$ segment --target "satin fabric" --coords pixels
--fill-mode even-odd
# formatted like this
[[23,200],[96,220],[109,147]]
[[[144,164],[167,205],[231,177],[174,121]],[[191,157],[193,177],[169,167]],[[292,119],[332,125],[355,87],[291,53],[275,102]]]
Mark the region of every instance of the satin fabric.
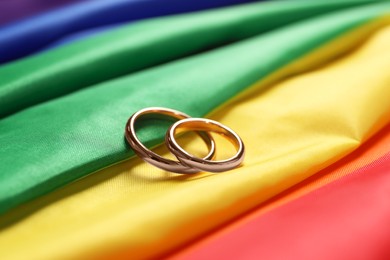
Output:
[[387,259],[390,253],[390,235],[388,221],[390,217],[390,207],[388,201],[390,194],[390,153],[372,163],[339,180],[303,197],[269,212],[260,218],[255,219],[236,230],[230,232],[217,241],[211,243],[190,253],[167,259],[256,259],[260,256],[266,259],[317,259],[356,259],[360,260],[373,259]]
[[277,207],[317,189],[344,176],[348,175],[352,172],[376,160],[390,152],[390,124],[383,129],[373,138],[363,144],[357,151],[338,161],[322,171],[307,179],[283,193],[274,198],[261,207],[261,212],[265,212]]
[[[130,115],[141,108],[151,106],[162,106],[177,109],[196,117],[202,116],[233,97],[255,82],[340,35],[370,21],[379,15],[386,13],[390,3],[385,3],[350,10],[308,20],[216,50],[105,83],[34,107],[0,121],[0,154],[3,162],[0,166],[0,213],[109,165],[129,158],[134,153],[127,147],[123,137],[123,130],[125,123]],[[147,146],[153,146],[162,141],[165,131],[157,128],[139,132]],[[226,63],[226,60],[234,60],[234,63]],[[292,37],[297,39],[293,42],[289,41]],[[327,58],[333,58],[331,53]]]
[[[31,106],[107,80],[134,72],[217,47],[258,35],[302,19],[335,10],[368,3],[369,1],[354,0],[346,2],[334,1],[302,1],[266,3],[258,3],[231,8],[188,15],[156,19],[124,27],[94,38],[14,63],[0,68],[0,117],[4,117]],[[357,22],[364,22],[365,17],[357,18]]]
[[19,19],[46,11],[67,4],[78,1],[84,1],[82,0],[54,0],[56,1],[48,0],[2,0],[0,3],[0,8],[1,12],[0,19],[0,26],[8,23],[13,22]]
[[[24,258],[27,253],[29,259],[93,258],[98,257],[112,259],[141,259],[160,256],[237,217],[284,190],[305,179],[349,153],[389,122],[390,108],[388,101],[390,80],[387,70],[390,60],[388,54],[383,52],[390,40],[389,29],[376,30],[385,23],[377,21],[375,28],[368,24],[339,38],[261,81],[249,91],[226,104],[210,116],[237,131],[247,145],[247,155],[244,166],[222,174],[204,174],[181,176],[161,171],[136,159],[117,164],[16,209],[2,217],[2,221],[9,222],[0,234],[1,253],[5,259]],[[230,144],[219,143],[220,157],[228,156]],[[34,237],[31,241],[20,238]],[[17,250],[22,246],[25,250]]]
[[75,42],[95,36],[99,35],[103,33],[108,32],[111,30],[120,28],[122,26],[126,26],[126,23],[121,23],[123,24],[108,25],[94,28],[77,32],[63,37],[56,41],[48,45],[48,46],[41,50],[41,52],[44,52]]
[[8,62],[34,52],[44,47],[48,44],[68,34],[82,30],[107,25],[165,15],[194,11],[216,7],[248,2],[248,0],[215,0],[211,1],[205,0],[190,1],[172,0],[167,0],[163,1],[157,0],[94,0],[82,2],[49,12],[43,14],[36,17],[15,23],[0,29],[0,63]]
[[[105,32],[112,29],[113,28],[117,27],[119,25],[115,25],[111,26],[105,26],[100,28],[96,28],[79,32],[63,37],[59,40],[48,46],[47,49],[52,49],[78,40],[97,35],[103,32]],[[283,4],[289,4],[291,3],[286,2]],[[338,3],[341,4],[343,3]]]
[[[262,254],[258,246],[259,242],[258,237],[263,235],[261,230],[258,227],[258,223],[263,222],[262,218],[265,213],[273,210],[278,211],[280,207],[289,207],[289,203],[296,203],[295,200],[311,192],[315,193],[319,188],[357,172],[358,171],[366,171],[368,165],[379,164],[383,161],[380,158],[390,153],[390,125],[388,125],[352,153],[300,183],[282,192],[258,207],[253,211],[240,217],[222,228],[189,244],[188,246],[166,257],[168,259],[201,259],[206,255],[211,258],[236,259],[241,259],[245,258],[252,259],[256,258]],[[293,238],[300,243],[307,243],[306,238],[298,234]],[[346,259],[343,254],[337,253],[333,255],[332,259]],[[233,245],[233,254],[229,251],[225,254],[219,249],[231,247]],[[374,259],[377,252],[370,251],[364,254],[372,254],[366,259]],[[373,239],[377,239],[377,237],[359,237],[358,240]],[[280,255],[277,251],[274,256],[270,251],[270,259]],[[307,259],[299,255],[291,254],[294,258]],[[343,212],[349,216],[351,212]],[[248,231],[251,230],[250,238]],[[383,229],[387,226],[383,224]],[[279,229],[274,231],[278,233]],[[340,232],[344,231],[343,227]],[[329,223],[328,219],[325,223]]]

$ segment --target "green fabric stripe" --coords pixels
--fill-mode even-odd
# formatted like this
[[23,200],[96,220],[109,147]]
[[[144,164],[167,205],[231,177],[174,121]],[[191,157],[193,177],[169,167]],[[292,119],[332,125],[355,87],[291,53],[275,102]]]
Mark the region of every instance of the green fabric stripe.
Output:
[[155,19],[126,26],[121,29],[30,58],[0,68],[0,118],[4,117],[25,108],[39,103],[97,83],[204,50],[247,38],[272,29],[298,20],[334,10],[370,3],[373,0],[352,0],[346,1],[328,0],[326,1],[287,1],[251,4],[213,11]]
[[[97,170],[130,157],[134,154],[125,144],[123,136],[125,123],[131,114],[141,108],[151,106],[161,106],[174,108],[198,117],[206,114],[258,80],[342,34],[370,21],[379,15],[390,11],[390,2],[331,14],[297,23],[278,30],[212,51],[174,62],[125,77],[107,82],[31,108],[0,121],[0,197],[0,211],[2,212]],[[163,140],[164,132],[161,128],[154,127],[139,130],[140,137],[149,146],[155,145]]]

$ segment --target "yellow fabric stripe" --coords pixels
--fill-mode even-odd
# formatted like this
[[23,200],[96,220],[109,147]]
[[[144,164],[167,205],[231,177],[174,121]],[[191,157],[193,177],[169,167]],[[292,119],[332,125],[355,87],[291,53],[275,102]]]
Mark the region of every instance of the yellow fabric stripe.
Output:
[[[380,19],[336,40],[295,63],[290,65],[252,87],[250,91],[233,100],[213,113],[210,117],[227,125],[238,132],[244,140],[247,149],[245,166],[222,174],[177,175],[161,171],[135,158],[100,171],[79,181],[16,209],[1,217],[4,228],[0,235],[1,259],[62,259],[79,257],[83,259],[93,256],[119,256],[123,253],[129,258],[139,259],[158,255],[176,247],[234,218],[276,194],[306,178],[350,152],[390,120],[390,76],[388,72],[390,65],[390,53],[385,51],[390,44],[390,28],[384,25],[390,23],[390,19]],[[218,144],[218,151],[230,151],[229,144]],[[157,152],[166,153],[165,149],[158,147]],[[355,48],[351,53],[345,53],[351,47]],[[338,57],[333,63],[329,61]],[[229,155],[218,153],[223,157]]]

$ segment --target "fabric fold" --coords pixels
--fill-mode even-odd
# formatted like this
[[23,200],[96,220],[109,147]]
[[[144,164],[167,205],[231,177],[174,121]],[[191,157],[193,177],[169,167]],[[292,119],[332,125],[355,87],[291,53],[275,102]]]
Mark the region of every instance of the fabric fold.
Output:
[[[0,121],[0,154],[2,158],[0,173],[0,213],[4,211],[109,165],[126,159],[133,155],[123,140],[123,128],[128,117],[138,109],[149,106],[164,106],[180,110],[193,116],[202,116],[234,97],[255,82],[344,33],[364,24],[381,14],[387,13],[390,3],[385,3],[324,16],[302,22],[223,48],[149,70],[127,77],[120,78],[29,109]],[[149,147],[160,142],[165,134],[160,129],[139,132]],[[23,160],[15,160],[15,153]],[[234,60],[234,63],[226,63],[226,60]],[[50,164],[41,164],[50,160]],[[297,39],[291,42],[291,38]]]
[[233,230],[218,240],[212,242],[197,250],[187,254],[177,255],[166,259],[204,259],[205,257],[215,259],[254,259],[260,255],[266,259],[283,259],[292,257],[302,259],[386,259],[390,252],[390,234],[388,228],[388,220],[390,216],[390,207],[386,199],[390,194],[390,153],[370,164],[340,179],[298,199],[273,210],[258,218],[254,219],[237,229]]
[[[5,117],[26,108],[95,84],[187,56],[255,36],[305,18],[332,11],[373,2],[368,0],[355,0],[344,2],[334,1],[304,1],[261,3],[257,3],[199,13],[154,19],[122,27],[98,36],[7,65],[0,68],[0,117]],[[0,58],[11,52],[5,49],[9,45],[0,42]],[[24,44],[31,41],[18,39],[18,44]],[[141,3],[148,2],[154,3],[160,1],[140,1]],[[18,46],[14,42],[10,46]],[[103,1],[108,5],[112,2]],[[0,37],[6,40],[10,37]]]
[[[375,164],[381,164],[386,155],[390,153],[390,125],[388,125],[353,152],[330,166],[288,189],[262,204],[248,214],[245,214],[223,227],[195,241],[179,250],[165,257],[167,259],[201,259],[206,255],[211,258],[247,258],[251,259],[261,254],[264,249],[258,249],[259,241],[257,238],[262,236],[260,229],[258,225],[266,214],[273,214],[273,210],[278,211],[282,208],[286,207],[290,207],[289,203],[294,204],[296,200],[300,200],[305,196],[311,196],[327,185],[336,185],[332,182],[340,181],[344,178],[351,178],[351,175],[357,172],[365,172],[365,170]],[[307,237],[301,237],[299,233],[293,240],[303,244],[308,242]],[[367,254],[367,258],[372,258],[377,253],[373,250],[370,250],[364,254]],[[343,258],[339,252],[333,254],[333,258]],[[233,248],[229,252],[218,250],[221,248]],[[269,252],[269,257],[274,258],[278,253]],[[355,240],[366,240],[368,237],[360,237]],[[376,236],[369,239],[378,240]],[[345,213],[350,215],[350,211]],[[326,223],[330,223],[327,219]]]
[[[182,176],[162,171],[148,165],[135,158],[104,169],[11,211],[0,218],[14,223],[5,226],[0,235],[1,255],[6,259],[25,258],[27,252],[29,259],[73,259],[77,258],[136,259],[157,258],[232,220],[286,189],[304,180],[350,153],[389,122],[390,107],[388,101],[390,79],[386,69],[390,64],[389,54],[382,52],[390,42],[389,20],[369,20],[365,23],[341,32],[330,39],[324,40],[311,51],[294,58],[294,62],[275,68],[269,68],[271,62],[264,59],[263,51],[269,54],[273,48],[279,52],[278,65],[282,58],[281,50],[291,54],[291,49],[282,48],[291,35],[284,40],[279,33],[276,41],[270,41],[267,48],[255,38],[242,43],[155,69],[130,77],[79,92],[20,113],[41,122],[40,116],[33,117],[39,107],[47,113],[61,102],[67,104],[67,115],[62,118],[67,125],[69,152],[59,153],[57,148],[49,150],[69,158],[95,155],[98,162],[105,145],[111,145],[124,136],[109,127],[115,126],[120,133],[126,118],[128,111],[117,111],[117,104],[137,104],[143,107],[150,96],[130,100],[122,93],[129,86],[138,86],[145,82],[145,73],[150,81],[159,79],[161,85],[172,87],[174,83],[161,75],[162,71],[176,72],[183,66],[191,69],[192,87],[197,86],[197,93],[190,93],[187,87],[189,73],[176,74],[175,80],[180,86],[169,101],[160,100],[157,106],[179,101],[175,107],[197,117],[215,105],[205,98],[213,93],[213,99],[227,94],[223,87],[232,82],[229,89],[243,81],[236,73],[242,62],[248,63],[250,57],[275,73],[266,75],[278,79],[270,86],[265,78],[258,75],[260,68],[256,67],[257,84],[242,89],[252,89],[225,104],[208,116],[236,130],[247,145],[247,155],[244,166],[222,174],[203,174]],[[293,54],[297,55],[297,48],[317,32],[322,37],[350,19],[379,18],[390,10],[390,5],[379,5],[374,8],[357,9],[327,16],[310,21],[311,27],[302,30],[305,23],[289,27],[289,32],[296,36]],[[238,51],[230,70],[216,71],[210,57],[226,57],[247,44],[254,45],[257,51]],[[158,132],[140,129],[140,134],[146,141],[163,137]],[[114,99],[107,96],[106,85],[112,93],[117,88],[121,89],[121,99],[113,103],[102,101]],[[82,124],[73,122],[70,117],[80,113],[90,118]],[[86,102],[92,93],[99,98],[99,118],[94,103]],[[149,84],[160,98],[168,90]],[[82,100],[84,108],[93,110],[94,114],[88,114],[75,105]],[[147,93],[149,89],[132,87],[132,93]],[[203,95],[193,103],[184,94]],[[202,63],[202,70],[197,71],[193,66],[195,61]],[[48,174],[58,169],[38,166]],[[213,78],[205,78],[204,72],[212,69]],[[227,144],[221,143],[218,150],[228,152]],[[159,147],[156,151],[166,155],[165,147]],[[56,160],[56,168],[61,161],[70,167],[69,161]],[[340,79],[340,75],[350,75],[352,70],[354,76]],[[93,143],[93,153],[85,148]],[[46,133],[46,143],[52,142]],[[34,239],[20,241],[33,235]],[[97,89],[106,95],[97,95]],[[345,43],[350,51],[345,53]],[[29,131],[36,126],[29,124]],[[220,86],[219,92],[211,92]],[[1,122],[9,122],[14,116]],[[245,67],[245,76],[250,74]],[[46,150],[41,145],[37,150]],[[203,84],[197,79],[207,80]],[[371,27],[375,22],[379,27]],[[368,33],[363,28],[371,28]],[[224,158],[228,154],[218,154]],[[83,128],[92,124],[91,128]]]
[[0,63],[14,60],[37,51],[43,48],[50,43],[72,33],[91,28],[119,23],[129,21],[133,21],[153,17],[194,11],[248,2],[252,0],[215,0],[211,1],[203,0],[193,1],[167,0],[163,1],[153,0],[95,0],[91,1],[84,1],[19,21],[4,27],[0,29]]

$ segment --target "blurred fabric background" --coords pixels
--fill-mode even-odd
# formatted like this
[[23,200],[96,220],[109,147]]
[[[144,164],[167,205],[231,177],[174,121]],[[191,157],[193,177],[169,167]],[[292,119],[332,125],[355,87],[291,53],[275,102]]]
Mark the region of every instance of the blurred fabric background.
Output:
[[26,18],[30,16],[61,7],[68,4],[75,2],[82,2],[82,0],[58,0],[54,1],[44,0],[4,0],[0,2],[0,9],[2,12],[0,19],[0,25],[2,25],[20,20]]

